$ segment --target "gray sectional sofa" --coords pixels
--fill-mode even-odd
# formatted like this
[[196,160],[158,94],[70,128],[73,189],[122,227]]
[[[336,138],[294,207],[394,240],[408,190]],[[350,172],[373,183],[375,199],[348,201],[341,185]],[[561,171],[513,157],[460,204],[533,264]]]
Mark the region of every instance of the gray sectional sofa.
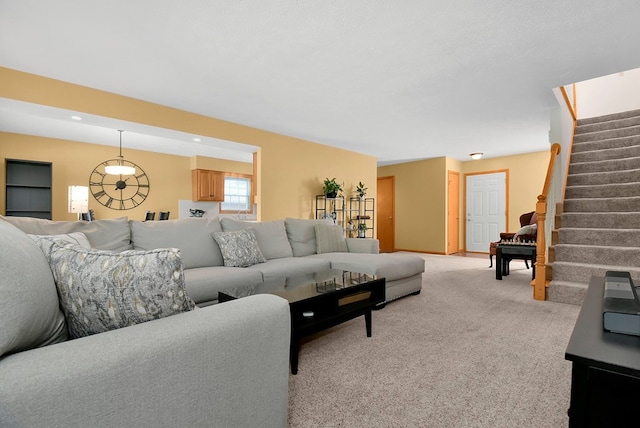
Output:
[[[217,303],[219,291],[242,285],[257,284],[268,280],[332,269],[342,269],[386,277],[386,302],[411,294],[417,294],[421,291],[424,268],[424,259],[416,255],[401,253],[379,253],[378,241],[374,239],[350,238],[341,238],[335,235],[336,230],[325,220],[293,219],[259,222],[239,221],[228,218],[190,218],[174,220],[143,222],[122,218],[89,222],[64,222],[18,217],[3,218],[28,234],[45,235],[83,232],[93,248],[117,251],[130,249],[143,250],[172,247],[180,250],[184,267],[184,274],[188,294],[198,306],[202,307]],[[216,232],[225,232],[252,229],[260,249],[266,261],[245,267],[226,267],[220,247],[212,236]]]
[[[0,407],[0,427],[129,427],[154,426],[287,427],[290,323],[289,305],[284,299],[271,295],[257,295],[222,304],[183,312],[163,318],[70,340],[51,268],[44,253],[31,237],[0,217]],[[45,222],[11,218],[13,222],[34,233],[66,233],[80,228],[92,245],[116,251],[130,248],[130,226],[126,218],[88,223]],[[185,254],[194,264],[198,255],[185,248]]]
[[[323,221],[291,219],[260,223],[202,218],[149,222],[130,221],[126,218],[88,222],[64,222],[0,216],[0,402],[0,427],[226,426],[241,427],[285,427],[287,423],[290,325],[289,304],[275,295],[256,295],[215,306],[219,290],[332,268],[345,269],[387,277],[387,301],[421,291],[424,259],[410,254],[379,254],[376,239],[343,239],[341,231]],[[141,257],[159,252],[158,248],[179,248],[165,251],[180,256],[170,275],[160,270],[149,285],[176,274],[181,288],[199,307],[193,308],[193,302],[185,309],[138,323],[129,323],[71,340],[70,301],[89,306],[89,301],[70,300],[58,283],[60,273],[80,272],[69,277],[85,278],[89,257]],[[251,235],[262,260],[245,267],[224,266],[228,260],[217,239]],[[113,262],[107,271],[100,263],[94,265],[90,284],[74,279],[94,297],[93,281],[115,281],[124,269]],[[54,263],[53,252],[46,252],[43,243],[63,254],[74,254],[76,264]],[[138,291],[146,288],[140,277],[133,280],[125,274],[123,284],[137,284]],[[153,300],[176,294],[164,291],[156,295],[152,290],[149,309],[158,305]],[[101,322],[113,317],[105,305]],[[57,241],[66,238],[75,240],[76,245]],[[128,305],[129,312],[139,311],[138,305]],[[52,240],[51,235],[63,235]],[[30,235],[49,235],[44,238]]]

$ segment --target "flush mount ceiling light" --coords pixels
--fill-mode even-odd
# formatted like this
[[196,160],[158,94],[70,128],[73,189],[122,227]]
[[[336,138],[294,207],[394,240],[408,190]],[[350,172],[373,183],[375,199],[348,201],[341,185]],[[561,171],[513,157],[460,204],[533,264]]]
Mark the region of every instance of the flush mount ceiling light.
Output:
[[123,130],[118,130],[120,134],[120,148],[119,155],[117,161],[115,165],[109,165],[105,166],[105,173],[112,175],[134,175],[136,171],[134,167],[125,165],[124,163],[124,159],[122,155],[122,136]]
[[83,118],[77,115],[74,115],[72,116],[71,117],[72,120],[81,121],[82,119]]
[[478,159],[482,158],[483,154],[482,152],[474,152],[476,153],[471,153],[470,156],[473,160],[478,160]]
[[192,139],[194,140],[192,141],[196,142],[200,142],[203,140],[200,138],[196,137]]

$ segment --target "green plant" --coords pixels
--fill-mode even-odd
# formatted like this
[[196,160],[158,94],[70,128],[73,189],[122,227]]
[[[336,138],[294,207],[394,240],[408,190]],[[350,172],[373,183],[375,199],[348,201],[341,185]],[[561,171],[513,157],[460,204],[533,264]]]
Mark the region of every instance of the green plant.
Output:
[[367,225],[365,223],[362,223],[358,224],[358,230],[367,230]]
[[362,182],[359,182],[357,186],[356,187],[356,192],[357,192],[359,197],[361,198],[365,198],[367,189]]
[[326,178],[323,183],[323,191],[325,195],[332,195],[336,196],[340,193],[342,192],[342,184],[341,184],[337,182],[335,177],[331,179],[327,178]]

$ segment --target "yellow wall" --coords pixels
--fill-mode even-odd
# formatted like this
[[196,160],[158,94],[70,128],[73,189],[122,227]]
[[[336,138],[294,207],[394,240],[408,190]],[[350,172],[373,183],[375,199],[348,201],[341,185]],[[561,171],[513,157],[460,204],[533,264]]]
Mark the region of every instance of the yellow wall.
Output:
[[447,171],[460,172],[460,238],[459,249],[465,249],[465,174],[484,173],[507,170],[508,184],[507,206],[508,216],[508,231],[517,231],[519,227],[519,216],[523,213],[535,210],[535,204],[543,186],[549,159],[549,151],[543,151],[519,155],[491,158],[474,161],[461,162],[450,158],[437,158],[380,167],[378,171],[378,176],[395,176],[396,186],[395,216],[396,220],[396,249],[433,253],[446,253],[447,236]]
[[205,157],[203,156],[194,156],[190,158],[190,169],[203,169],[228,172],[251,175],[253,174],[253,167],[251,163],[242,162],[223,159]]
[[[0,157],[5,158],[52,162],[53,185],[52,190],[52,219],[57,220],[75,220],[78,215],[67,213],[68,193],[68,185],[88,185],[90,175],[93,169],[105,160],[113,158],[117,153],[117,148],[106,146],[55,139],[0,132]],[[90,195],[89,208],[93,209],[96,217],[100,219],[126,216],[132,219],[143,220],[145,211],[169,211],[174,214],[170,217],[174,219],[178,212],[178,199],[191,200],[191,175],[189,158],[128,149],[124,151],[125,159],[135,163],[143,169],[149,178],[150,190],[147,198],[140,206],[130,210],[115,210],[107,208],[100,204]],[[5,162],[1,161],[0,184],[2,197],[0,201],[0,212],[5,213]]]
[[[56,107],[158,127],[171,129],[202,136],[215,138],[258,146],[258,215],[260,220],[270,220],[288,217],[308,218],[314,215],[313,205],[315,195],[321,193],[324,177],[336,177],[339,182],[345,182],[346,197],[359,181],[366,183],[371,194],[375,194],[376,172],[376,158],[364,155],[205,116],[40,76],[0,67],[0,97]],[[35,151],[26,159],[50,161],[59,148],[55,148],[44,156]],[[96,163],[93,157],[89,160],[78,157],[75,166],[92,169]],[[56,199],[60,196],[58,186],[67,186],[54,180],[56,204],[67,203]],[[141,165],[150,164],[144,154],[141,159],[130,159]],[[178,204],[168,198],[156,202],[160,205]],[[189,198],[191,187],[189,183],[182,192]],[[144,210],[155,208],[145,202],[139,209]],[[103,160],[113,157],[113,147],[105,155]],[[113,211],[109,217],[118,217],[122,211]],[[187,159],[187,168],[191,168],[191,164]],[[180,177],[185,173],[180,169]],[[129,159],[129,150],[125,158]]]
[[[535,210],[537,197],[542,191],[550,157],[550,150],[525,154],[468,161],[462,163],[462,174],[468,174],[482,172],[489,172],[508,169],[507,198],[507,232],[515,232],[520,229],[519,218],[521,214]],[[460,185],[464,186],[464,181],[462,176]]]
[[446,249],[446,158],[443,157],[379,167],[378,176],[395,176],[395,249],[436,253],[444,253]]

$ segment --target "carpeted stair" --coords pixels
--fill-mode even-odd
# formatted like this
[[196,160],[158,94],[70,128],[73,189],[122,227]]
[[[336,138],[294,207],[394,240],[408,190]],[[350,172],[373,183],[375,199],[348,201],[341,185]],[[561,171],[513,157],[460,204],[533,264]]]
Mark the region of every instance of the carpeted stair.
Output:
[[603,276],[607,270],[629,271],[635,283],[640,285],[640,110],[599,117],[579,120],[574,138],[562,212],[560,216],[556,244],[551,252],[555,258],[552,262],[552,279],[548,291],[548,300],[581,305],[591,276]]

